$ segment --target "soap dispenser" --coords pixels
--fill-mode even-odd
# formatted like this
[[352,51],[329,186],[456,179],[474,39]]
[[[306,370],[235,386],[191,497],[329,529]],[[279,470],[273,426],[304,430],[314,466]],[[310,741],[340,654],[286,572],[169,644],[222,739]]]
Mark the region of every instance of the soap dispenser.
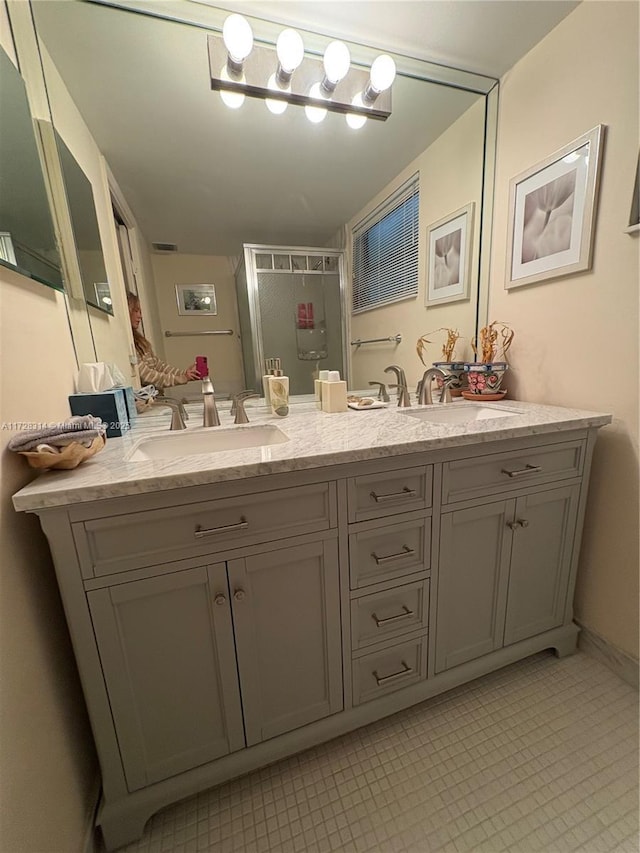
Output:
[[289,411],[289,378],[283,374],[280,358],[273,359],[274,366],[273,371],[273,375],[270,375],[268,384],[271,410],[273,414],[279,417],[284,417],[288,415]]
[[269,381],[273,373],[273,363],[274,359],[265,359],[265,373],[262,378],[263,394],[266,406],[270,408],[270,396]]

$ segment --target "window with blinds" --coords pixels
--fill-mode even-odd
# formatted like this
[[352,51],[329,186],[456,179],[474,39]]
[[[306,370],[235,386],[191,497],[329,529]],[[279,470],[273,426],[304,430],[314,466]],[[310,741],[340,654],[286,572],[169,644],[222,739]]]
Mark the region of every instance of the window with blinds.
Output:
[[353,314],[418,295],[418,248],[419,174],[415,175],[403,185],[362,221],[356,225],[353,231]]

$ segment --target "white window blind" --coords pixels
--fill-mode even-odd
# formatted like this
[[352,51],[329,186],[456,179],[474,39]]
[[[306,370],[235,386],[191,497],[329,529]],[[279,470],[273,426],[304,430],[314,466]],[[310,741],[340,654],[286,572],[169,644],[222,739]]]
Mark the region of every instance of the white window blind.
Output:
[[353,229],[353,314],[418,295],[418,246],[419,174],[412,177]]

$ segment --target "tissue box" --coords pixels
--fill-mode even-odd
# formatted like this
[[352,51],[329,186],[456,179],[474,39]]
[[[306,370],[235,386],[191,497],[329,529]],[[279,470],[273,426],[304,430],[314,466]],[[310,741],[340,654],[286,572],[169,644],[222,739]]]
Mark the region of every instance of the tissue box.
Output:
[[121,388],[124,394],[124,395],[128,418],[131,427],[137,416],[137,411],[135,398],[133,388],[130,386]]
[[117,437],[123,435],[130,427],[124,389],[115,389],[98,393],[78,393],[68,396],[72,415],[85,415],[90,414],[96,417],[100,417],[107,425],[107,437]]

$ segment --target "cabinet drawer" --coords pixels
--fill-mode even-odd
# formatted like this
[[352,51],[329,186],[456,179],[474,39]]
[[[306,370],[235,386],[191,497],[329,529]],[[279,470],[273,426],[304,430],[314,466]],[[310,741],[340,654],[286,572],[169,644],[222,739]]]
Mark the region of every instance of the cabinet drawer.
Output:
[[361,704],[426,679],[427,661],[427,636],[421,636],[410,641],[398,644],[353,660],[353,706]]
[[464,459],[443,464],[443,481],[442,488],[443,504],[476,498],[484,495],[536,484],[578,477],[582,474],[585,442],[574,441],[516,451]]
[[335,484],[319,483],[312,485],[128,514],[74,524],[74,534],[81,559],[85,566],[93,566],[94,577],[167,562],[181,558],[213,553],[232,547],[247,546],[291,536],[325,530],[336,525]]
[[348,479],[348,494],[349,522],[356,522],[429,507],[432,505],[432,480],[433,476],[432,465],[357,477]]
[[429,580],[424,580],[377,593],[360,597],[351,601],[351,622],[352,648],[356,650],[386,640],[398,637],[408,632],[428,628],[429,596]]
[[367,527],[349,535],[350,586],[354,589],[428,570],[430,565],[431,535],[431,518],[415,512],[410,520],[382,526],[378,523]]

